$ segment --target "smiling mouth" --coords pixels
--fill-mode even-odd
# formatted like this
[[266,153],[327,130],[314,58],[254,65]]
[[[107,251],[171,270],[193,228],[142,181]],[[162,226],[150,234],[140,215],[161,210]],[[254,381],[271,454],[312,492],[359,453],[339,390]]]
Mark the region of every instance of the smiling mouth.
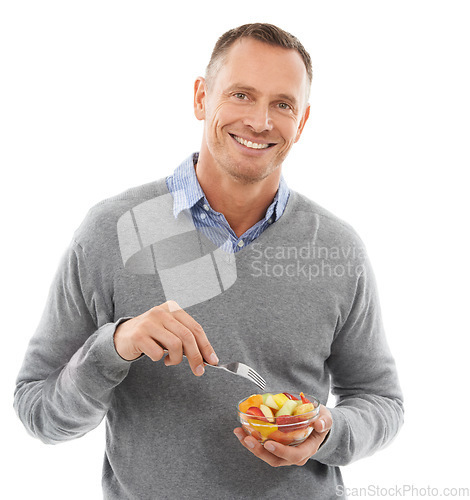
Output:
[[275,145],[275,143],[258,143],[247,140],[233,134],[229,134],[235,141],[244,146],[248,148],[259,150],[266,149]]

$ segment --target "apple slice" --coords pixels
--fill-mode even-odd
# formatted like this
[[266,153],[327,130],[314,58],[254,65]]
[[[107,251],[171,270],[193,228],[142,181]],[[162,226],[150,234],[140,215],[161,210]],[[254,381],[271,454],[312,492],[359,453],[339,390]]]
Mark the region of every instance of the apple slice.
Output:
[[274,399],[272,394],[268,395],[268,396],[264,402],[264,404],[273,410],[279,410],[280,408],[280,407],[276,402]]
[[264,414],[260,408],[256,407],[251,407],[247,409],[245,413],[252,416],[261,417],[263,420],[264,418]]
[[260,409],[265,417],[267,418],[268,422],[274,422],[274,415],[270,407],[266,405],[262,404],[260,405]]
[[288,399],[293,400],[298,400],[298,398],[297,398],[291,394],[286,392],[283,393]]
[[298,405],[297,406],[297,401],[291,400],[287,399],[286,401],[283,405],[276,413],[276,417],[277,417],[285,415],[292,415],[294,410]]
[[296,407],[293,412],[293,415],[299,415],[314,411],[314,405],[311,403],[305,403]]
[[262,403],[264,404],[268,404],[266,403],[267,399],[271,396],[272,398],[273,394],[271,393],[265,393],[263,394],[262,395]]

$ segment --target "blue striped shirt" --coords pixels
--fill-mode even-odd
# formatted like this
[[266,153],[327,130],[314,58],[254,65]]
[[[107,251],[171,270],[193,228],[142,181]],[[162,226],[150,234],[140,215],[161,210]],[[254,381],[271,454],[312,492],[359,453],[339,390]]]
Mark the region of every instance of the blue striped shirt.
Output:
[[182,210],[189,210],[196,228],[201,229],[210,240],[224,251],[228,253],[235,253],[253,241],[268,227],[280,218],[284,211],[289,197],[289,190],[285,181],[281,175],[279,187],[273,201],[269,206],[264,217],[238,238],[223,214],[212,209],[198,181],[195,170],[198,157],[197,152],[186,159],[166,180],[167,187],[174,199],[173,208],[175,219]]

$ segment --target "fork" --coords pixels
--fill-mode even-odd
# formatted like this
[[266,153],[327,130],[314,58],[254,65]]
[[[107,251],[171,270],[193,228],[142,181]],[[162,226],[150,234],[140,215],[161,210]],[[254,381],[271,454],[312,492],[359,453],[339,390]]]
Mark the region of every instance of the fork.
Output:
[[204,365],[213,368],[218,368],[245,378],[253,382],[263,391],[266,387],[266,382],[263,377],[257,373],[254,369],[240,362],[230,362],[232,363],[215,365],[207,364]]
[[[234,374],[245,378],[256,384],[263,391],[266,387],[266,382],[262,376],[257,373],[254,369],[243,363],[239,362],[230,362],[232,363],[214,365],[206,363],[203,365],[213,368],[221,369]],[[168,349],[164,349],[164,353],[168,353]],[[182,356],[186,357],[185,355]]]

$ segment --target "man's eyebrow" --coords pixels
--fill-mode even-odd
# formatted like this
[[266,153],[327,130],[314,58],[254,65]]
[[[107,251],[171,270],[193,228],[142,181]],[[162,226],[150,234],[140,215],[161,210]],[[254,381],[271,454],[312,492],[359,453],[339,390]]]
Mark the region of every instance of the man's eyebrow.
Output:
[[297,99],[293,96],[289,94],[280,94],[276,97],[278,97],[281,99],[289,101],[295,106],[297,105]]
[[240,83],[236,83],[232,85],[225,91],[229,92],[236,91],[246,91],[248,92],[257,94],[258,92],[256,88]]

